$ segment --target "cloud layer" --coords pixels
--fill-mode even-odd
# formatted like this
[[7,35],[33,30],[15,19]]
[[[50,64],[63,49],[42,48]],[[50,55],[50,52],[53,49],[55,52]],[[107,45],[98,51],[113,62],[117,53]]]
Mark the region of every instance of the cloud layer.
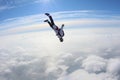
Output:
[[20,34],[0,37],[0,65],[0,80],[52,80],[77,80],[81,79],[86,80],[119,80],[120,78],[120,54],[119,56],[120,50],[120,41],[119,43],[120,37],[119,32],[120,28],[86,28],[82,29],[73,29],[75,30],[68,29],[64,30],[66,31],[65,41],[61,44],[55,35],[54,37],[54,32],[48,31],[29,33]]
[[[78,79],[87,80],[120,80],[120,46],[120,41],[119,43],[120,37],[120,30],[119,25],[120,27],[120,22],[119,18],[116,18],[116,16],[111,16],[101,15],[94,11],[65,11],[63,12],[50,13],[54,16],[54,18],[59,27],[63,22],[65,25],[65,33],[64,42],[60,43],[53,31],[45,30],[48,25],[44,24],[43,20],[47,18],[47,17],[42,14],[28,16],[22,17],[13,18],[5,20],[0,25],[0,35],[2,35],[0,38],[0,80],[80,80]],[[37,30],[39,31],[41,32],[37,32]],[[26,32],[31,32],[29,33]]]

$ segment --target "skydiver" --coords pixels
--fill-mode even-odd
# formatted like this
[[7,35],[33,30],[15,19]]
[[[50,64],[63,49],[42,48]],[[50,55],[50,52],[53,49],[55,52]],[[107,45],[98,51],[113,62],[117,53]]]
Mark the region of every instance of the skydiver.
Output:
[[47,22],[51,28],[55,31],[56,35],[56,37],[57,35],[60,40],[60,42],[63,42],[64,31],[63,30],[64,24],[61,25],[61,28],[60,28],[57,26],[56,26],[52,17],[49,13],[45,13],[45,15],[49,17],[50,21],[47,19],[48,20],[44,20],[44,22]]

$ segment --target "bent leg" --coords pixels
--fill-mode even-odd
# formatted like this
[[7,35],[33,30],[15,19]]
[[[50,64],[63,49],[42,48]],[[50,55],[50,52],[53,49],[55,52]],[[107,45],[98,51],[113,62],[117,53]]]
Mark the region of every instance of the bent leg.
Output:
[[48,23],[53,30],[53,25],[48,21]]
[[55,25],[54,21],[52,17],[53,16],[49,16],[49,20],[50,19],[52,25]]
[[49,17],[50,21],[47,20],[48,23],[53,30],[53,25],[55,25],[55,24],[52,17],[49,13],[45,13],[45,15],[47,15]]

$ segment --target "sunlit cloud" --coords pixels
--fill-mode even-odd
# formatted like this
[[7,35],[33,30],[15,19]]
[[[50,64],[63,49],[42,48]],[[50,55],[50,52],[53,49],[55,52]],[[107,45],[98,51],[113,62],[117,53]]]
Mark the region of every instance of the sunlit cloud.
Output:
[[[8,80],[10,79],[14,80],[18,79],[19,80],[24,80],[28,79],[31,80],[35,79],[37,80],[41,79],[42,80],[47,80],[51,79],[54,80],[64,80],[68,79],[71,80],[79,80],[80,78],[84,80],[94,79],[97,80],[119,80],[120,78],[120,63],[119,61],[120,57],[119,52],[120,54],[120,41],[119,43],[120,37],[120,31],[119,33],[120,28],[87,28],[83,29],[72,29],[66,30],[66,36],[64,37],[65,41],[61,44],[54,34],[50,31],[46,31],[29,33],[19,34],[15,35],[3,36],[0,37],[0,65],[0,79],[4,80]],[[106,34],[108,35],[112,34],[116,34],[116,31],[119,36],[114,35],[110,36],[106,36]]]

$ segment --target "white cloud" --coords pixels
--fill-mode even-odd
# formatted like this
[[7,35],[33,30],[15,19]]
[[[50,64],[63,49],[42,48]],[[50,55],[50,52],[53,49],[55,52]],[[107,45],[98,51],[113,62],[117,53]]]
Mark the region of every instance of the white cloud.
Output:
[[[65,34],[64,41],[65,42],[61,43],[59,41],[52,30],[51,31],[47,31],[35,32],[18,34],[3,36],[0,37],[0,79],[3,80],[10,80],[8,79],[14,80],[18,79],[19,80],[66,80],[77,80],[81,79],[86,80],[118,80],[120,79],[119,75],[120,73],[119,66],[120,66],[119,62],[120,54],[119,56],[120,50],[120,41],[119,43],[120,37],[120,28],[118,27],[113,27],[109,28],[105,26],[112,22],[112,24],[118,24],[119,20],[109,20],[94,20],[89,22],[90,18],[89,20],[80,21],[78,18],[76,21],[75,19],[75,24],[68,20],[65,24],[66,24]],[[28,24],[30,22],[34,22],[38,21],[39,23],[39,18],[36,17],[39,16],[43,19],[41,15],[37,15],[35,16],[30,16],[23,18],[15,18],[6,20],[5,23],[9,22],[15,24],[12,22],[22,22],[23,19],[28,20]],[[34,26],[22,26],[18,28],[9,28],[11,29],[5,31],[4,33],[8,31],[9,33],[12,32],[21,32],[25,30],[27,30],[38,29],[39,25],[35,28],[35,24],[32,25]],[[67,28],[70,22],[72,26],[73,27],[77,26],[81,26],[83,25],[82,21],[88,25],[92,24],[93,26],[96,22],[96,25],[100,24],[104,26],[101,27],[93,28],[83,28],[71,29],[67,29]],[[58,21],[59,24],[63,21]],[[27,19],[33,19],[33,21],[29,20]]]
[[[119,80],[120,78],[119,73],[120,75],[119,71],[119,67],[120,67],[119,63],[119,59],[118,58],[110,59],[103,59],[102,57],[93,55],[91,56],[88,55],[88,57],[83,59],[82,62],[82,66],[85,68],[80,68],[76,70],[69,74],[64,75],[58,78],[57,80],[80,80],[78,79],[87,80]],[[99,73],[99,74],[97,73],[98,71]]]
[[83,60],[82,64],[83,62],[82,67],[89,72],[94,73],[96,73],[105,72],[106,68],[106,60],[98,56],[89,56],[84,60]]
[[78,70],[69,75],[65,77],[60,78],[57,80],[81,80],[79,79],[84,80],[101,80],[101,79],[97,77],[97,76],[93,74],[89,74],[89,73],[83,70]]
[[58,78],[57,80],[81,80],[79,79],[84,80],[120,80],[118,79],[114,76],[114,77],[106,73],[96,74],[92,73],[94,74],[91,74],[84,70],[80,69],[74,72],[69,75]]
[[119,74],[120,76],[120,59],[118,58],[115,59],[111,59],[108,61],[108,65],[107,70],[108,72],[114,75],[118,75],[119,77],[120,78]]
[[[94,29],[71,30],[67,30],[67,33],[71,33],[65,37],[65,41],[64,43],[60,43],[54,35],[55,34],[48,31],[49,32],[42,32],[30,33],[8,36],[4,36],[0,38],[0,56],[0,79],[7,80],[11,79],[14,80],[18,79],[19,80],[34,80],[32,79],[39,80],[50,80],[48,79],[55,80],[67,80],[65,79],[73,80],[77,80],[81,79],[86,80],[114,80],[119,80],[119,59],[117,59],[113,56],[109,59],[103,56],[104,57],[98,56],[104,54],[104,52],[101,48],[111,47],[109,46],[112,45],[111,48],[115,47],[116,46],[120,48],[118,45],[119,45],[119,37],[113,36],[110,40],[113,42],[117,42],[115,43],[109,44],[109,42],[106,40],[106,36],[105,36],[101,33],[106,33],[107,28],[106,30]],[[108,42],[107,44],[105,44],[97,43],[98,46],[94,46],[93,43],[98,40],[101,39],[100,42],[104,43]],[[112,49],[108,49],[104,51],[115,53],[116,52]],[[102,53],[97,54],[94,50],[100,51]],[[109,29],[111,33],[113,29]],[[113,75],[113,73],[117,73],[117,75]],[[89,56],[89,54],[91,54],[94,56]],[[115,34],[117,34],[116,30],[120,30],[116,29]],[[112,54],[107,54],[107,56],[111,55]],[[72,40],[68,40],[71,38],[72,36]],[[90,70],[93,73],[89,73]],[[95,74],[98,72],[100,74]],[[90,47],[91,45],[91,48],[87,48]],[[76,34],[80,33],[79,34],[79,35]],[[78,41],[77,42],[77,43],[74,42]],[[98,32],[97,34],[95,33]],[[84,45],[86,46],[81,46]],[[116,55],[119,56],[120,56],[120,55]]]

